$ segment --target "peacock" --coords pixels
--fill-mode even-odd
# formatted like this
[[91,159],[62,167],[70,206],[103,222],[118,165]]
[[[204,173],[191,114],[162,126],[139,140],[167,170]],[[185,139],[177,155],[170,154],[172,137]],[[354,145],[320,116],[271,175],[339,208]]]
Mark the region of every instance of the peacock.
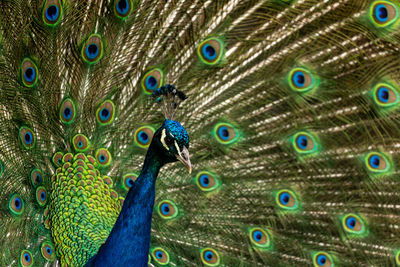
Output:
[[121,0],[1,0],[0,5],[0,203],[0,266],[370,266],[400,266],[400,183],[397,168],[400,163],[400,0],[179,0],[161,1]]

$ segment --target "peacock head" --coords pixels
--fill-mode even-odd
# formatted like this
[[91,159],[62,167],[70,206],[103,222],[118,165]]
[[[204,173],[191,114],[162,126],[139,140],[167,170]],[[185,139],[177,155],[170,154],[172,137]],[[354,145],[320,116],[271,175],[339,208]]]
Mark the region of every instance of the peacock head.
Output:
[[153,138],[153,140],[161,153],[163,154],[163,157],[166,162],[172,162],[179,161],[183,163],[191,174],[192,168],[190,161],[188,147],[189,149],[189,136],[186,130],[179,122],[167,119],[166,118],[163,124],[156,132]]

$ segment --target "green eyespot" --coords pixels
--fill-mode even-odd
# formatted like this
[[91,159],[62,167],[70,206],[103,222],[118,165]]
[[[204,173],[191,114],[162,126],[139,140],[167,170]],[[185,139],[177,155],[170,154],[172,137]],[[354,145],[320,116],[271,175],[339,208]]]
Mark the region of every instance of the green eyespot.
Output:
[[309,91],[318,87],[319,81],[318,77],[317,77],[309,70],[303,67],[298,67],[293,69],[288,73],[287,80],[291,89],[298,92],[303,93]]
[[103,42],[101,36],[97,34],[91,34],[83,46],[81,51],[82,57],[86,63],[91,64],[97,63],[102,57],[103,55]]
[[54,246],[49,242],[44,242],[41,247],[41,253],[44,258],[49,261],[54,261],[56,257],[55,250],[54,251]]
[[309,155],[314,154],[318,152],[318,142],[316,136],[310,133],[304,132],[303,131],[297,133],[293,136],[291,141],[292,145],[296,152],[300,154]]
[[153,248],[151,254],[154,260],[155,261],[160,265],[168,265],[170,261],[170,259],[169,255],[166,250],[163,249],[159,247],[155,247],[157,248]]
[[20,71],[22,83],[27,87],[31,87],[35,86],[38,80],[39,74],[38,69],[36,65],[31,59],[27,58],[26,58],[22,61]]
[[107,100],[103,102],[97,110],[96,115],[97,120],[100,125],[106,125],[110,124],[114,120],[115,114],[115,107],[114,103],[110,100]]
[[163,86],[164,84],[164,74],[162,70],[158,68],[156,68],[147,72],[142,79],[141,84],[143,91],[147,94],[151,94],[157,89]]
[[34,262],[33,260],[32,253],[28,250],[22,250],[20,254],[20,265],[24,266],[25,267],[33,266]]
[[42,18],[45,24],[52,27],[55,26],[60,23],[63,14],[63,10],[61,1],[59,0],[46,0],[45,5],[44,3],[42,14]]
[[325,252],[317,252],[313,254],[313,263],[315,267],[334,267],[334,263],[333,259],[331,255]]
[[77,152],[84,152],[88,150],[90,146],[90,142],[88,138],[84,135],[82,134],[77,134],[73,137],[72,141],[74,148]]
[[354,235],[358,235],[358,236],[366,234],[366,227],[365,223],[361,217],[355,214],[350,213],[342,217],[342,226],[345,231],[349,234]]
[[178,209],[176,205],[171,201],[167,200],[162,200],[164,201],[160,201],[157,206],[157,211],[161,218],[166,219],[172,219],[178,216]]
[[267,249],[271,248],[272,244],[272,239],[271,234],[267,231],[261,228],[257,227],[254,227],[249,229],[249,236],[250,240],[254,247],[263,249]]
[[145,127],[141,127],[135,131],[134,140],[136,145],[143,148],[147,148],[150,144],[154,134],[155,130],[153,127],[147,126],[143,126]]
[[202,62],[208,65],[215,65],[221,62],[222,59],[224,54],[224,43],[219,39],[214,37],[205,40],[198,46],[197,51],[199,57]]
[[213,131],[213,135],[219,143],[227,145],[227,144],[231,144],[235,143],[238,139],[239,137],[239,133],[237,129],[232,125],[228,123],[219,123],[214,127]]
[[220,257],[217,251],[211,248],[205,248],[201,250],[200,254],[202,262],[207,266],[218,266],[220,263]]
[[376,152],[371,152],[366,155],[364,160],[365,164],[365,165],[370,172],[376,174],[387,174],[390,172],[391,168],[391,162],[388,157],[388,156],[382,153]]
[[299,208],[299,202],[298,198],[294,192],[290,190],[284,189],[279,191],[278,191],[275,196],[275,200],[278,206],[283,209],[288,211],[295,210]]
[[24,209],[24,202],[21,196],[17,194],[13,194],[9,200],[9,202],[8,207],[10,212],[14,215],[19,216],[23,213]]
[[393,2],[391,1],[386,1],[382,0],[380,1],[373,1],[370,7],[369,11],[369,15],[370,19],[375,26],[379,28],[385,28],[394,24],[399,21],[399,6]]
[[70,124],[74,121],[76,114],[75,105],[72,99],[68,98],[62,102],[62,103],[59,110],[59,116],[61,121],[66,124]]
[[36,141],[36,137],[35,133],[29,128],[24,126],[19,129],[19,136],[21,141],[23,145],[26,149],[31,149],[35,147]]
[[216,190],[220,185],[220,181],[217,179],[215,177],[212,173],[206,171],[202,171],[197,174],[195,179],[196,183],[196,184],[202,191],[206,192],[210,192]]
[[98,164],[102,167],[106,167],[106,166],[110,165],[111,161],[111,156],[110,152],[106,149],[104,148],[100,148],[102,149],[98,149],[96,153],[96,160]]

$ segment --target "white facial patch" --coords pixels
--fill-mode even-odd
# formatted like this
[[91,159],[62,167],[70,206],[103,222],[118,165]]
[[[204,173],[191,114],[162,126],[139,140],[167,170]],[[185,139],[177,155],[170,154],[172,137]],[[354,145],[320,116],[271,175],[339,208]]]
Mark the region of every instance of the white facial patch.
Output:
[[180,157],[182,157],[181,152],[178,145],[176,141],[174,139],[174,143],[177,151]]
[[163,129],[162,132],[161,141],[164,147],[169,151],[169,147],[167,146],[165,142],[166,134],[166,129]]

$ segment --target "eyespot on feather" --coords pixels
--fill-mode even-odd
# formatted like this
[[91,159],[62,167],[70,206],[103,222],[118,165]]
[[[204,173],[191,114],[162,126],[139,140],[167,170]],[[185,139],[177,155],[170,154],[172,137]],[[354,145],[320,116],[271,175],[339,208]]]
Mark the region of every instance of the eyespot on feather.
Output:
[[55,26],[60,23],[63,14],[63,10],[61,1],[59,0],[46,0],[46,1],[43,7],[42,14],[42,18],[45,24],[52,27]]
[[219,123],[214,127],[213,134],[214,136],[219,143],[224,144],[232,144],[238,141],[239,135],[239,133],[237,129],[232,125],[228,123]]
[[14,215],[19,216],[23,213],[24,209],[24,202],[21,196],[17,194],[13,194],[15,195],[12,195],[9,201],[8,207],[10,212]]
[[218,179],[216,179],[212,173],[206,171],[202,171],[197,174],[195,179],[196,183],[196,184],[201,190],[205,192],[209,192],[213,191],[218,188],[218,187],[220,183]]
[[317,152],[318,152],[318,143],[316,137],[310,133],[304,132],[297,132],[292,138],[292,143],[293,147],[297,153],[302,154],[313,154]]
[[202,62],[208,65],[215,65],[221,62],[222,59],[224,54],[224,43],[220,39],[213,37],[214,38],[209,38],[204,41],[198,46],[197,51],[199,57]]
[[155,247],[157,248],[152,249],[152,254],[151,254],[154,260],[155,261],[160,265],[165,265],[169,264],[170,260],[170,259],[169,255],[167,251],[159,247]]
[[71,98],[66,98],[62,103],[59,110],[59,116],[61,121],[65,124],[69,124],[73,122],[75,118],[76,114],[75,105]]
[[249,229],[249,237],[251,242],[254,247],[259,248],[265,249],[270,248],[272,244],[271,239],[271,234],[267,231],[261,228],[257,227],[254,227]]
[[42,186],[38,186],[36,190],[36,199],[39,206],[44,206],[46,204],[47,200],[47,194],[46,189]]
[[35,147],[36,141],[36,137],[35,133],[29,128],[24,126],[19,129],[19,136],[21,141],[23,145],[26,149],[31,149]]
[[395,106],[399,104],[399,94],[396,88],[390,84],[388,83],[379,83],[373,87],[372,92],[372,96],[375,103],[377,105],[384,108],[390,108]]
[[162,70],[158,68],[156,68],[147,72],[142,79],[141,84],[142,87],[145,94],[151,94],[157,89],[163,86],[164,84],[164,74]]
[[61,152],[56,152],[53,156],[52,160],[53,164],[57,167],[61,167],[63,162],[62,162],[64,154]]
[[31,182],[32,184],[35,188],[41,184],[42,184],[44,176],[42,171],[39,169],[36,168],[31,171]]
[[113,5],[114,13],[117,17],[123,20],[127,19],[129,17],[132,12],[133,8],[133,1],[131,0],[115,0]]
[[138,176],[136,173],[128,173],[123,176],[123,180],[122,187],[123,189],[128,191],[134,184]]
[[106,149],[105,148],[101,148],[96,151],[96,160],[99,165],[99,166],[104,167],[109,166],[111,162],[111,156],[110,152]]
[[285,210],[294,210],[298,208],[299,206],[298,198],[294,192],[290,190],[285,189],[277,192],[276,195],[275,200],[279,207]]
[[97,63],[102,57],[103,55],[103,42],[101,36],[98,34],[91,34],[85,43],[82,48],[82,57],[86,63],[91,64]]
[[110,100],[106,100],[101,104],[97,110],[96,115],[97,120],[100,125],[106,125],[110,124],[114,120],[115,114],[115,107],[114,103]]
[[211,248],[205,248],[201,250],[200,254],[202,262],[207,266],[218,266],[220,263],[220,257],[217,251]]
[[152,139],[155,131],[153,127],[147,126],[143,126],[145,127],[141,127],[135,131],[134,140],[136,145],[140,146],[138,147],[147,148],[150,144]]
[[85,135],[81,134],[77,134],[73,137],[72,141],[74,148],[77,152],[84,152],[88,150],[90,146],[90,144],[89,140]]
[[370,19],[375,26],[379,28],[384,28],[389,26],[393,24],[398,21],[399,17],[399,6],[391,1],[373,1],[370,7],[369,14]]
[[23,84],[27,87],[31,87],[35,86],[38,80],[39,73],[36,65],[31,59],[27,58],[26,58],[22,61],[21,66],[21,79]]
[[342,224],[343,228],[347,233],[352,234],[360,235],[365,233],[366,231],[366,227],[364,221],[358,216],[354,214],[348,214],[342,217]]
[[370,172],[380,174],[384,174],[389,172],[391,168],[391,163],[389,160],[388,156],[382,153],[376,152],[371,152],[366,155],[366,156],[364,160],[367,168]]
[[50,242],[43,242],[42,246],[41,247],[41,253],[44,258],[48,261],[54,261],[56,257],[54,247]]
[[325,252],[318,252],[313,254],[313,263],[315,267],[334,267],[334,262],[332,256]]
[[288,77],[287,77],[290,88],[295,91],[303,93],[312,90],[310,89],[315,89],[317,86],[317,79],[314,74],[311,73],[311,71],[305,68],[301,67],[297,67],[297,68],[292,69],[289,73]]
[[32,253],[28,250],[22,250],[20,254],[20,265],[25,266],[23,267],[33,266],[34,262],[33,260]]
[[171,201],[167,200],[163,200],[158,203],[157,208],[158,213],[162,219],[171,219],[177,217],[178,213],[178,209],[176,205]]

